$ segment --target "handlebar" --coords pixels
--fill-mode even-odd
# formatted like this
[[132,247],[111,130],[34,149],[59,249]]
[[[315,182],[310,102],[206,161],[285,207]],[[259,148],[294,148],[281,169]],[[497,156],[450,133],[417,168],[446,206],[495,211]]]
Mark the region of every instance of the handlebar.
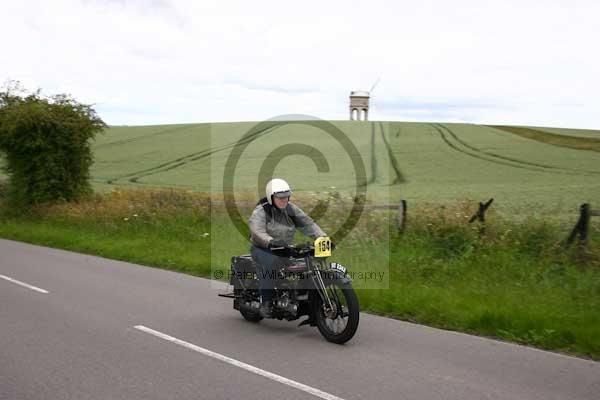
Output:
[[[283,257],[287,257],[302,258],[308,255],[314,255],[315,248],[313,244],[309,243],[303,243],[305,244],[290,245],[282,247],[276,247],[271,249],[275,254]],[[332,251],[335,247],[332,242]]]

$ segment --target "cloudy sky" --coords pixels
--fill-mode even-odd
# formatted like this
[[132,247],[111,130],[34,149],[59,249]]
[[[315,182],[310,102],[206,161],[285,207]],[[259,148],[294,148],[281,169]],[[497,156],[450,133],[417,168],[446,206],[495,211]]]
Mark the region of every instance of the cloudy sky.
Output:
[[31,89],[42,88],[46,94],[69,93],[82,102],[92,103],[107,124],[148,124],[262,120],[285,114],[306,114],[325,119],[348,119],[348,95],[351,90],[369,90],[378,77],[382,78],[372,94],[371,120],[433,121],[514,124],[600,129],[600,17],[600,2],[594,1],[385,1],[310,1],[74,0],[30,1],[0,1],[0,81],[19,80]]

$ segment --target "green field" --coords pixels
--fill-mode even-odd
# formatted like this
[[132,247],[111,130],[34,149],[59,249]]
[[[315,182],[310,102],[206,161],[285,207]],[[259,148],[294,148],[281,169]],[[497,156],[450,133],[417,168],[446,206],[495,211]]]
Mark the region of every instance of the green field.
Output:
[[[572,214],[583,202],[600,203],[600,152],[564,147],[522,137],[503,130],[481,125],[389,122],[360,122],[338,121],[333,123],[355,146],[365,170],[367,198],[378,203],[395,203],[402,198],[412,203],[444,203],[467,198],[479,201],[494,197],[496,208],[502,212],[525,214],[537,212],[553,215]],[[104,190],[114,187],[171,187],[218,194],[222,192],[223,176],[234,176],[234,191],[254,194],[268,177],[258,175],[261,168],[267,166],[265,176],[270,172],[288,179],[296,191],[303,193],[333,191],[346,195],[356,194],[356,176],[350,156],[342,146],[326,132],[328,122],[319,122],[311,126],[301,123],[291,124],[272,122],[254,135],[241,155],[236,170],[225,172],[226,161],[241,138],[255,127],[257,123],[230,123],[109,128],[94,143],[95,164],[92,169],[93,182],[97,189]],[[574,141],[590,139],[574,135],[574,131],[543,128],[545,132],[569,136]],[[309,157],[320,151],[328,166],[319,170]],[[584,131],[589,137],[600,136],[600,131]]]

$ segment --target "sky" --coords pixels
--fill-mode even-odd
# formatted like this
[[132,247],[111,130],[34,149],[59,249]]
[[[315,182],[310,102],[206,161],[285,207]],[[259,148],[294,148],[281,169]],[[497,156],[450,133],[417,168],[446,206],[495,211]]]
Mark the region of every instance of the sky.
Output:
[[349,91],[368,90],[380,79],[371,94],[370,120],[482,123],[600,129],[600,53],[597,48],[600,37],[600,1],[482,1],[309,1],[296,2],[276,1],[60,0],[46,1],[0,1],[0,83],[18,79],[29,89],[41,88],[44,94],[68,93],[82,103],[93,104],[100,117],[109,125],[133,125],[264,120],[297,113],[330,120],[348,120]]

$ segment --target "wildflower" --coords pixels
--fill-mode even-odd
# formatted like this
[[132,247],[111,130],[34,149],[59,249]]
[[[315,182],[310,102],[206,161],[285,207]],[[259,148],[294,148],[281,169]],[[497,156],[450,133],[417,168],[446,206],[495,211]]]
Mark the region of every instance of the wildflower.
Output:
[[130,219],[126,217],[122,219],[125,221],[128,221]]
[[206,231],[205,234],[204,232],[202,236],[204,237],[208,237],[209,235],[208,231],[207,233]]
[[133,217],[138,217],[138,214],[133,214]]

